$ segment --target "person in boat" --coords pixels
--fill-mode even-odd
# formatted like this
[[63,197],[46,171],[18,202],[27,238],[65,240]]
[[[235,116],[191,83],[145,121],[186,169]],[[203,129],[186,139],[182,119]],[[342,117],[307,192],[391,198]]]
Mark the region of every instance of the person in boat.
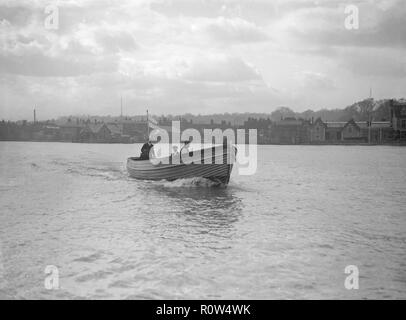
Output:
[[143,160],[148,160],[150,155],[150,152],[153,147],[153,145],[151,141],[150,140],[142,146],[141,151],[140,159]]
[[226,137],[223,137],[223,149],[228,149],[230,146],[231,145],[229,141],[228,137],[224,136]]
[[173,146],[173,150],[172,155],[175,156],[179,154],[178,147],[179,146]]
[[183,145],[180,151],[180,153],[189,153],[190,151],[190,146],[191,140],[190,140],[183,141],[184,145]]

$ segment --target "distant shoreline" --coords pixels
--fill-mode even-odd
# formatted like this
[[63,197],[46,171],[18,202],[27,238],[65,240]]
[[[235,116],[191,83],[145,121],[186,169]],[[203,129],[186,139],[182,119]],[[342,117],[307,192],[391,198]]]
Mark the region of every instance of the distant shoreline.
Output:
[[[401,147],[406,146],[406,141],[402,141],[398,142],[394,142],[378,143],[380,144],[374,143],[361,143],[357,142],[357,143],[346,142],[338,143],[339,142],[331,143],[307,143],[293,144],[271,143],[259,143],[256,145],[288,146],[388,146]],[[33,140],[0,140],[0,142],[30,142],[53,143],[59,143],[82,144],[90,144],[94,145],[107,144],[116,145],[120,144],[124,145],[143,144],[145,141],[139,142],[83,142],[61,141],[55,141]]]

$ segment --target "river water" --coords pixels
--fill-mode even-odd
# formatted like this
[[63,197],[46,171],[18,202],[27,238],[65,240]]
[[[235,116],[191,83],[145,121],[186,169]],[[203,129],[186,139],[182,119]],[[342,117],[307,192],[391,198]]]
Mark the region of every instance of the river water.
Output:
[[[313,299],[406,298],[406,148],[377,146],[258,146],[258,169],[255,175],[243,176],[234,170],[228,188],[219,188],[204,180],[184,180],[172,182],[150,182],[133,180],[126,175],[125,162],[127,156],[137,155],[141,145],[119,145],[17,142],[0,142],[0,298],[66,299],[70,298],[111,299]],[[350,264],[359,269],[359,289],[347,290],[344,285],[347,275],[343,271]],[[45,286],[47,265],[58,269],[59,287],[49,291]]]

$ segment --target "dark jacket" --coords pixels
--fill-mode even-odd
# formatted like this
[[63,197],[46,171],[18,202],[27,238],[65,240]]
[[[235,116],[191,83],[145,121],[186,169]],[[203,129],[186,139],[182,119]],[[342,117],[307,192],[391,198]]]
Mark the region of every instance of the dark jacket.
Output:
[[141,150],[141,154],[140,158],[144,160],[148,160],[149,158],[149,154],[151,149],[153,145],[151,143],[151,145],[147,143],[146,143],[142,146]]

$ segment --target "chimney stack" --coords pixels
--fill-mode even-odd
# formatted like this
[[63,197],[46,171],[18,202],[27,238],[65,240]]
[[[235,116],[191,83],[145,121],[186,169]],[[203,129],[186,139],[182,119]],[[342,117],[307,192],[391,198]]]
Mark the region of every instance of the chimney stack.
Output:
[[120,117],[122,121],[123,113],[122,98],[122,97],[121,95],[120,104],[121,108]]
[[33,113],[34,119],[34,123],[36,123],[36,111],[34,107]]

